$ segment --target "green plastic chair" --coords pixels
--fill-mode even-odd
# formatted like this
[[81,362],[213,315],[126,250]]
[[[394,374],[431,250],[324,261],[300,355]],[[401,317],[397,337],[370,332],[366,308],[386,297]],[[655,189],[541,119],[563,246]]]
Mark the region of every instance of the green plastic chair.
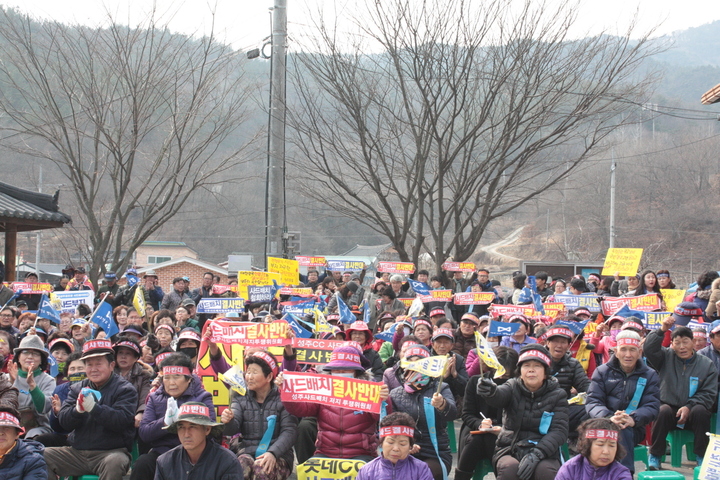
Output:
[[456,439],[455,426],[453,421],[449,421],[447,424],[447,430],[449,441],[449,446],[452,453],[457,453],[457,443]]
[[649,460],[648,447],[644,445],[637,445],[634,449],[634,459],[637,463],[637,461],[642,461],[646,466],[646,468],[649,468]]
[[686,449],[687,458],[692,461],[695,461],[694,448],[694,435],[692,431],[681,429],[677,429],[668,433],[666,440],[670,445],[671,457],[671,465],[675,468],[680,468],[682,465],[682,449],[684,445]]
[[684,475],[679,472],[674,471],[670,470],[659,470],[657,471],[647,471],[641,472],[637,475],[639,480],[683,480],[685,479]]
[[477,463],[473,476],[473,480],[483,480],[486,475],[493,472],[492,464],[490,459],[484,459]]

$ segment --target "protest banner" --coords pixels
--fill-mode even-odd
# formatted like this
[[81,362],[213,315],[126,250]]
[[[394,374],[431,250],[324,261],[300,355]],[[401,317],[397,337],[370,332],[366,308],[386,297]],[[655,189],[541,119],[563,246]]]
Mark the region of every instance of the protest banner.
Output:
[[71,313],[75,313],[76,307],[81,304],[85,304],[92,308],[94,304],[94,299],[95,293],[91,290],[83,290],[81,291],[60,291],[51,293],[50,299],[54,309],[61,313],[67,312]]
[[644,319],[645,328],[649,330],[659,329],[666,318],[673,314],[670,312],[644,312]]
[[506,371],[502,364],[498,360],[496,355],[490,346],[485,336],[476,331],[474,334],[477,346],[476,349],[478,356],[486,366],[495,370],[494,378],[498,378],[504,375]]
[[306,297],[313,296],[313,290],[310,288],[288,287],[281,287],[278,292],[280,295],[284,295]]
[[484,305],[492,303],[495,297],[495,292],[466,292],[464,293],[455,293],[453,296],[453,303],[456,305]]
[[291,339],[287,338],[287,332],[289,327],[286,321],[282,320],[278,320],[271,323],[235,322],[223,320],[215,320],[210,323],[208,327],[212,333],[211,340],[216,343],[231,344],[240,344],[246,346],[257,346],[261,347],[278,346],[283,346],[291,343]]
[[280,273],[281,279],[277,282],[284,285],[295,285],[299,283],[299,262],[296,260],[272,257],[267,257],[268,272]]
[[565,306],[566,310],[573,310],[579,308],[586,308],[591,312],[601,312],[601,307],[597,300],[598,296],[593,294],[591,295],[555,295],[555,301],[563,303]]
[[512,323],[502,322],[494,320],[490,320],[489,327],[487,334],[488,337],[510,336],[515,334],[520,327],[522,323],[516,322]]
[[471,262],[444,262],[441,266],[443,270],[455,272],[455,271],[468,272],[475,272],[475,264]]
[[492,304],[490,310],[491,315],[496,318],[502,316],[508,316],[518,314],[524,315],[530,317],[539,315],[539,313],[535,311],[534,305],[500,305]]
[[[710,439],[704,455],[700,471],[696,478],[704,480],[720,480],[720,436],[712,433],[708,433]],[[715,426],[713,425],[709,428],[713,430]]]
[[602,311],[603,315],[608,316],[615,314],[619,309],[626,305],[632,310],[643,311],[651,311],[661,309],[660,299],[656,293],[638,296],[615,298],[605,298],[602,302]]
[[637,274],[639,265],[643,252],[643,248],[609,248],[607,252],[602,272],[602,276],[612,276],[616,274],[623,276],[633,276]]
[[345,342],[337,340],[324,340],[309,338],[292,338],[292,345],[296,353],[297,362],[316,365],[322,365],[328,363],[333,350]]
[[379,262],[377,266],[378,272],[394,274],[410,274],[414,273],[415,269],[415,264],[408,262]]
[[418,295],[418,299],[419,297],[423,303],[436,302],[448,302],[452,301],[453,297],[453,291],[449,289],[444,289],[440,290],[433,290],[429,291],[429,295]]
[[410,307],[415,299],[416,298],[398,298],[405,306],[406,309]]
[[360,460],[313,457],[296,466],[297,472],[297,480],[348,480],[355,479],[359,470],[366,462]]
[[224,373],[218,372],[218,378],[225,383],[229,385],[231,389],[241,395],[245,395],[247,391],[247,386],[244,377],[244,373],[240,364],[236,364]]
[[663,297],[663,301],[665,302],[665,309],[672,312],[677,305],[683,301],[685,294],[685,290],[677,289],[661,289],[661,293]]
[[272,297],[274,286],[272,285],[264,285],[260,286],[252,285],[247,286],[248,298],[248,303],[269,303],[272,301]]
[[422,358],[415,361],[411,361],[404,359],[401,360],[401,367],[406,370],[415,371],[428,376],[437,378],[443,375],[448,359],[448,357],[444,355],[436,355],[430,357]]
[[379,414],[381,409],[380,390],[383,384],[382,382],[373,382],[351,378],[286,371],[283,375],[283,384],[281,390],[281,401],[304,402],[315,402],[342,408]]
[[314,300],[310,300],[306,301],[282,302],[281,305],[283,314],[291,314],[301,318],[313,312],[317,305]]
[[[25,295],[30,294],[48,294],[54,290],[52,285],[48,283],[35,283],[13,282],[9,287],[16,293],[20,293]],[[6,283],[5,286],[8,286]]]
[[277,282],[281,282],[281,275],[278,273],[254,271],[238,271],[238,280],[237,293],[240,298],[249,298],[247,287],[250,285],[272,285],[274,280]]
[[238,293],[238,285],[226,285],[216,284],[212,286],[212,295],[222,295],[228,292]]
[[202,298],[197,306],[197,313],[206,314],[213,314],[235,312],[242,312],[244,309],[244,299],[240,298]]
[[325,257],[319,256],[295,256],[295,260],[298,261],[299,265],[305,267],[323,267],[326,265],[326,261]]
[[331,271],[340,271],[342,272],[347,271],[360,272],[366,268],[365,262],[361,261],[335,260],[329,259],[328,258],[327,263],[326,270]]

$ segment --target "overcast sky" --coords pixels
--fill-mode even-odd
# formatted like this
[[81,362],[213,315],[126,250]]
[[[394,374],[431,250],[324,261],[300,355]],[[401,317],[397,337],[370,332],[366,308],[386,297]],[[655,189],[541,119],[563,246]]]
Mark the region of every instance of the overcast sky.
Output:
[[[157,11],[169,20],[170,27],[174,30],[190,34],[201,34],[209,28],[212,8],[216,10],[216,31],[236,48],[247,49],[260,43],[262,39],[270,34],[269,11],[273,0],[156,0]],[[579,20],[580,28],[585,31],[596,31],[603,28],[625,27],[637,8],[639,8],[640,30],[662,23],[658,33],[664,34],[711,22],[720,19],[720,11],[715,0],[584,0]],[[150,0],[3,0],[3,5],[16,7],[37,17],[53,19],[65,22],[97,25],[105,19],[108,10],[121,19],[131,19],[128,23],[135,24],[151,7]],[[340,0],[288,0],[289,32],[300,36],[304,25],[311,23],[309,10],[317,11],[318,7],[340,12],[345,11],[344,5],[353,5],[356,1]]]

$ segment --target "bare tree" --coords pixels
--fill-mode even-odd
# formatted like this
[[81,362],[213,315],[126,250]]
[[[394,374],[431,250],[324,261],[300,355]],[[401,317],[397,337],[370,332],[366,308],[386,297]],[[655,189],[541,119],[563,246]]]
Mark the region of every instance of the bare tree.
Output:
[[403,260],[417,262],[420,252],[429,250],[438,268],[448,256],[462,262],[474,252],[490,222],[512,211],[558,183],[605,143],[609,134],[633,118],[626,113],[645,96],[654,76],[637,72],[644,59],[656,51],[646,35],[631,41],[632,25],[623,36],[597,35],[577,40],[570,36],[578,14],[578,6],[568,1],[552,7],[544,2],[527,2],[516,11],[511,0],[479,2],[390,0],[386,2],[367,1],[355,20],[361,35],[349,36],[319,16],[316,34],[299,57],[293,78],[299,100],[290,119],[299,153],[294,160],[303,193],[320,198],[329,192],[346,200],[332,203],[333,207],[389,238]]
[[122,26],[109,17],[107,28],[72,27],[54,22],[38,22],[8,9],[0,16],[0,110],[6,118],[2,125],[5,147],[54,162],[69,182],[79,215],[74,218],[81,250],[90,264],[90,278],[96,280],[107,264],[116,270],[128,264],[135,249],[177,213],[189,197],[198,192],[211,190],[213,185],[232,180],[248,142],[236,141],[245,113],[247,89],[242,76],[242,56],[210,35],[199,40],[172,33],[152,15],[135,27]]

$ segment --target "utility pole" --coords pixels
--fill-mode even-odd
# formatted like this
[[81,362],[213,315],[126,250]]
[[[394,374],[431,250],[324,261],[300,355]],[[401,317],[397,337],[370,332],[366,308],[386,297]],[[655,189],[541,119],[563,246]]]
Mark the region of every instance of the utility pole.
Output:
[[[36,263],[35,261],[36,267],[36,273],[39,281],[41,281],[40,276],[40,268],[41,242],[41,232],[39,229],[36,233]],[[42,194],[42,164],[39,167],[39,177],[38,192]]]
[[271,69],[269,133],[266,194],[266,229],[265,262],[267,267],[267,256],[285,257],[285,243],[283,237],[286,229],[285,204],[285,138],[286,104],[287,6],[287,0],[274,0],[272,19]]
[[611,151],[611,173],[610,196],[610,229],[609,248],[614,248],[615,242],[615,204],[616,184],[616,180],[615,176],[616,172],[616,163],[614,153],[614,147]]

